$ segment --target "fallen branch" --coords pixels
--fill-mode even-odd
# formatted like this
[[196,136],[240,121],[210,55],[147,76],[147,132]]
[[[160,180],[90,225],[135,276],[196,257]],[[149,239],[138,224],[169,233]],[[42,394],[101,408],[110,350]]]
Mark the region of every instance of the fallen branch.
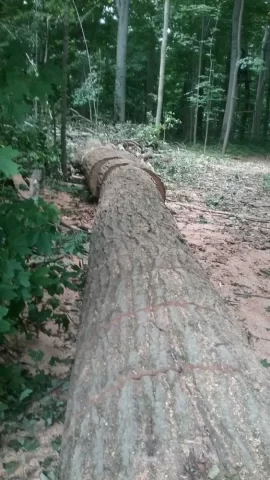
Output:
[[[92,124],[91,120],[85,117],[75,110],[76,109],[70,108],[70,112],[71,111],[80,118],[87,122],[88,124],[89,122],[92,126]],[[88,130],[93,134],[96,136],[98,136],[97,132],[93,130],[88,127]]]
[[[202,212],[205,213],[218,215],[225,216],[229,216],[234,217],[242,221],[250,221],[266,223],[270,222],[270,219],[264,219],[260,218],[248,217],[241,216],[232,212],[208,209],[206,209],[192,205],[187,204],[185,203],[177,202],[177,204],[189,209],[193,210],[197,210]],[[171,208],[172,213],[176,215],[178,215],[182,212],[178,212],[172,209]],[[173,200],[167,200],[167,202],[173,202]]]
[[254,338],[258,340],[260,340],[270,342],[270,337],[269,339],[264,337],[260,337],[256,335],[255,335],[251,332],[249,330],[250,335]]
[[78,226],[74,225],[70,225],[66,222],[64,220],[60,220],[60,225],[61,225],[71,230],[76,231],[80,231],[80,230],[88,232],[86,233],[91,233],[91,230],[90,230],[86,227],[83,225]]
[[75,183],[69,182],[59,181],[59,183],[60,185],[76,189],[80,190],[84,190],[85,189],[85,185],[79,183]]
[[49,265],[49,264],[57,262],[64,258],[65,258],[66,255],[59,255],[61,256],[51,257],[51,258],[47,260],[35,261],[29,262],[28,265],[31,269],[32,268],[38,267],[42,265],[42,266]]
[[234,293],[234,295],[239,296],[245,298],[250,298],[254,297],[255,298],[259,298],[267,300],[270,300],[270,297],[266,296],[262,296],[262,295],[246,293],[247,294],[243,293]]

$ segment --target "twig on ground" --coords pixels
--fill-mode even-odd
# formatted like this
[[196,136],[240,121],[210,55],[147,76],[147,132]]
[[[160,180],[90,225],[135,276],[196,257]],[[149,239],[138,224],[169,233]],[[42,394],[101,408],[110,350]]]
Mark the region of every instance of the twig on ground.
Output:
[[[85,117],[75,110],[76,109],[70,108],[70,112],[71,111],[77,116],[82,119],[88,123],[92,124],[91,120]],[[98,136],[97,132],[93,130],[88,127],[87,130],[91,131],[89,132],[95,135],[96,136]]]
[[270,297],[256,294],[244,293],[240,293],[234,292],[234,295],[239,296],[245,298],[253,298],[251,297],[259,298],[263,299],[270,300]]
[[[192,205],[180,202],[177,202],[177,204],[189,209],[193,210],[197,210],[206,213],[217,215],[234,217],[242,221],[249,221],[266,223],[270,222],[270,217],[269,219],[265,219],[252,217],[246,217],[238,215],[232,212],[216,210],[208,209],[206,209]],[[182,212],[178,212],[174,210],[171,211],[176,215],[180,214]],[[173,200],[167,200],[167,202],[173,202]]]
[[74,225],[70,225],[66,222],[64,220],[60,220],[60,225],[61,225],[71,230],[76,231],[80,231],[80,230],[88,232],[86,233],[91,233],[91,230],[87,227],[83,225],[78,226]]
[[33,261],[27,264],[31,268],[37,267],[42,265],[42,266],[57,262],[66,257],[64,256],[66,255],[61,255],[59,256],[53,257],[47,260],[35,261]]

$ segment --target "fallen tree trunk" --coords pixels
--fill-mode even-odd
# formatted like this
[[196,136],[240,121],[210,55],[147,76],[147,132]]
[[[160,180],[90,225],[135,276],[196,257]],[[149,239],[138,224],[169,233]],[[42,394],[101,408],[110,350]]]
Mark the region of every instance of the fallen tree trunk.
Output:
[[[201,267],[195,262],[189,249],[184,243],[170,213],[165,207],[157,185],[147,172],[130,163],[113,168],[102,183],[100,200],[91,237],[88,277],[83,301],[81,330],[78,338],[76,358],[73,370],[63,438],[61,461],[61,480],[247,480],[266,480],[270,478],[270,429],[269,425],[270,403],[269,377],[245,342],[237,320],[231,317],[219,295],[212,288]],[[95,154],[90,152],[83,162],[95,164]]]

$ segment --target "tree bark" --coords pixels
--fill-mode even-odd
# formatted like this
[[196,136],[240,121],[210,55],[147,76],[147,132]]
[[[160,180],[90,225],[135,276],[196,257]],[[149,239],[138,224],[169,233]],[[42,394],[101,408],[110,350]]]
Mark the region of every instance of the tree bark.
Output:
[[147,114],[153,115],[154,105],[154,101],[153,97],[155,90],[156,75],[155,68],[156,53],[155,49],[156,45],[155,36],[154,32],[153,32],[149,41],[149,48],[147,65],[147,69],[146,92],[146,109],[145,122],[147,123],[148,117],[147,119]]
[[242,114],[240,125],[240,140],[244,140],[246,132],[247,123],[248,117],[251,111],[250,101],[251,99],[251,90],[250,86],[251,80],[251,74],[248,67],[246,67],[244,74],[244,100],[245,98],[244,105],[244,110]]
[[156,122],[156,126],[159,127],[161,122],[162,110],[163,104],[164,86],[165,72],[166,54],[167,44],[168,32],[169,18],[170,4],[170,0],[165,0],[164,7],[164,17],[163,34],[161,50],[160,65],[159,79],[158,96],[157,103]]
[[64,34],[63,43],[62,71],[62,81],[61,104],[61,164],[62,172],[65,179],[67,176],[67,154],[66,137],[67,115],[67,103],[68,81],[68,54],[69,32],[69,0],[66,0],[63,23]]
[[270,110],[270,68],[268,71],[268,79],[267,77],[268,85],[266,99],[265,111],[264,116],[263,127],[263,131],[264,137],[267,137],[268,135],[269,124]]
[[234,6],[232,18],[232,45],[230,69],[230,73],[229,84],[225,109],[222,128],[221,136],[221,140],[223,141],[222,151],[223,155],[226,151],[232,126],[233,117],[235,109],[236,104],[237,82],[238,72],[239,66],[239,62],[241,55],[241,34],[242,20],[244,4],[244,0],[234,0]]
[[[88,273],[82,309],[82,322],[72,376],[62,444],[60,480],[206,480],[265,480],[270,478],[270,430],[269,426],[270,404],[270,389],[268,372],[261,366],[249,347],[245,345],[237,319],[232,317],[217,293],[183,241],[171,214],[165,206],[156,184],[143,169],[130,164],[117,166],[103,175],[99,204],[91,236]],[[85,152],[83,163],[88,177],[100,159],[97,151]]]
[[115,92],[114,107],[114,111],[115,121],[125,122],[125,114],[126,92],[126,60],[127,50],[128,30],[129,8],[130,0],[116,0],[117,7],[118,13],[118,25],[117,44],[116,67]]
[[198,120],[200,104],[200,89],[201,91],[200,85],[201,81],[202,65],[203,51],[204,31],[205,27],[204,26],[204,16],[202,17],[201,32],[201,36],[199,44],[199,48],[198,67],[198,78],[197,83],[198,81],[197,87],[196,100],[194,118],[193,142],[193,145],[196,145],[197,141],[197,134]]
[[[252,137],[254,140],[258,140],[260,136],[261,117],[262,115],[263,104],[265,88],[265,84],[267,68],[269,68],[269,64],[270,58],[269,54],[270,44],[270,25],[266,26],[262,45],[261,58],[263,65],[260,71],[257,88],[255,107],[253,118],[252,131]],[[266,61],[268,61],[268,65],[266,65]]]

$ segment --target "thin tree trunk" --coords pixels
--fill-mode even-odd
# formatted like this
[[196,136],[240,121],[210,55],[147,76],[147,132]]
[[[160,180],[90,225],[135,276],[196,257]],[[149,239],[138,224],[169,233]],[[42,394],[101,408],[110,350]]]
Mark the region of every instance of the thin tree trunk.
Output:
[[250,106],[250,100],[251,96],[250,87],[250,76],[249,72],[247,72],[244,83],[245,93],[245,98],[244,109],[241,120],[240,131],[240,137],[242,141],[245,137],[246,129],[248,116],[250,112],[251,107]]
[[166,56],[167,42],[168,34],[169,18],[170,4],[170,0],[165,0],[164,5],[164,16],[163,35],[161,48],[160,65],[159,79],[158,96],[157,102],[156,123],[156,127],[160,126],[162,113],[163,104],[164,88],[165,70]]
[[153,35],[149,42],[149,49],[147,66],[147,70],[146,93],[146,114],[148,113],[153,114],[153,98],[155,83],[155,40],[154,33],[153,31]]
[[64,12],[63,25],[64,34],[63,39],[63,46],[62,69],[62,81],[61,104],[61,162],[62,172],[65,179],[67,176],[67,152],[66,137],[67,115],[67,104],[68,82],[68,54],[69,32],[69,0],[66,0],[65,8]]
[[98,149],[89,153],[88,147],[84,154],[84,164],[89,184],[93,178],[101,182],[100,202],[91,234],[88,273],[82,309],[82,326],[78,337],[75,363],[73,368],[63,436],[60,470],[60,480],[69,480],[266,480],[270,478],[269,452],[270,448],[270,391],[269,376],[243,338],[240,325],[234,315],[231,319],[227,308],[181,238],[180,233],[158,190],[146,171],[131,165],[115,165],[102,171],[104,166],[116,152],[113,148],[104,162]]
[[193,144],[196,145],[197,139],[198,114],[200,105],[200,88],[201,76],[202,64],[203,50],[204,30],[204,15],[202,18],[201,33],[201,35],[199,51],[198,74],[198,78],[197,83],[198,81],[197,90],[196,101],[194,119]]
[[244,4],[244,0],[235,0],[232,18],[232,45],[230,69],[230,74],[228,91],[221,135],[221,139],[223,142],[222,151],[223,155],[226,151],[232,126],[233,117],[236,105],[237,83],[239,65],[239,61],[241,56],[241,34],[242,20]]
[[46,30],[45,47],[44,56],[43,60],[44,64],[46,64],[48,59],[48,54],[49,36],[49,28],[50,16],[51,15],[47,14],[46,19]]
[[127,52],[128,30],[129,8],[130,0],[116,0],[117,7],[118,13],[118,25],[117,44],[116,67],[115,92],[114,107],[114,113],[115,121],[120,121],[122,124],[125,120],[125,114],[126,92],[126,60]]
[[219,19],[221,13],[221,9],[219,6],[219,8],[216,15],[214,27],[212,33],[209,52],[208,57],[209,55],[209,63],[208,92],[207,96],[206,115],[206,123],[204,143],[204,152],[207,152],[206,151],[208,140],[210,124],[211,111],[212,105],[212,91],[214,87],[214,69],[213,54],[214,40],[214,36],[216,32]]
[[[38,75],[39,69],[39,29],[40,25],[39,16],[39,10],[41,6],[39,1],[35,0],[35,51],[35,65],[36,75]],[[34,102],[34,113],[35,119],[37,122],[38,118],[38,97],[35,97]]]
[[[189,121],[189,102],[187,98],[187,94],[191,91],[190,76],[189,72],[184,80],[182,94],[180,100],[180,118],[181,124],[180,129],[182,133],[183,137],[185,141],[188,139],[187,136]],[[189,67],[190,69],[190,65],[189,63]]]
[[55,150],[57,146],[57,127],[56,110],[55,105],[53,105],[52,110],[52,116],[53,134],[53,144]]
[[[200,105],[199,106],[198,112],[197,127],[197,139],[200,141],[202,141],[203,137],[203,132],[204,114],[204,105],[202,104]],[[201,87],[199,90],[199,94],[202,99],[204,95],[204,89]],[[202,76],[203,76],[205,72],[205,68],[203,64],[202,69]]]
[[264,120],[263,133],[265,138],[267,138],[268,134],[269,125],[270,111],[270,72],[268,69],[268,86],[266,100],[265,112],[264,116]]
[[265,88],[266,68],[266,59],[269,63],[269,53],[268,55],[270,44],[270,27],[268,24],[265,29],[265,32],[262,44],[261,58],[263,65],[260,71],[257,88],[255,108],[253,117],[252,130],[252,139],[258,140],[260,136],[261,117],[262,115],[263,104]]
[[229,52],[226,59],[225,76],[224,82],[223,84],[224,96],[224,100],[222,100],[221,105],[220,114],[219,112],[217,124],[216,136],[221,136],[221,133],[226,105],[226,100],[228,92],[229,79],[230,71],[230,59],[231,55],[229,50]]

